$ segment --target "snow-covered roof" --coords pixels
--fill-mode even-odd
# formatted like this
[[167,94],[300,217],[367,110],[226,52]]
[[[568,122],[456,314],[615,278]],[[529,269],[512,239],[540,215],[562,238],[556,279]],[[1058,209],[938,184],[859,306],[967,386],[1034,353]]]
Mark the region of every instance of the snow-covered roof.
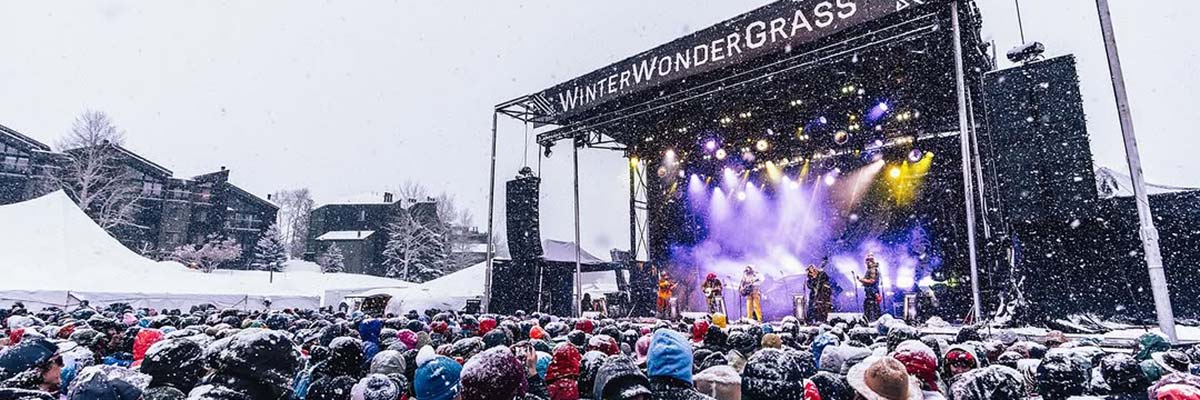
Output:
[[265,271],[241,271],[219,270],[209,273],[189,269],[176,262],[158,262],[142,257],[127,248],[91,221],[63,192],[59,191],[36,199],[0,207],[0,263],[0,301],[20,301],[62,306],[70,302],[70,298],[91,300],[97,305],[111,300],[152,307],[184,308],[188,305],[207,302],[232,307],[262,307],[256,302],[269,297],[275,307],[317,307],[326,290],[412,285],[400,280],[355,274],[325,273],[310,270],[270,274]]
[[322,235],[317,238],[318,241],[343,241],[362,240],[366,239],[375,233],[375,231],[371,231],[331,231]]
[[[1132,179],[1129,175],[1107,167],[1101,166],[1096,169],[1095,174],[1098,193],[1101,198],[1126,197],[1131,197],[1135,195],[1133,188]],[[1147,191],[1150,195],[1200,190],[1200,188],[1192,188],[1146,183]]]
[[393,202],[384,202],[385,192],[364,192],[337,198],[320,205],[367,205],[365,204],[382,205],[393,204],[399,200],[399,196],[393,196]]

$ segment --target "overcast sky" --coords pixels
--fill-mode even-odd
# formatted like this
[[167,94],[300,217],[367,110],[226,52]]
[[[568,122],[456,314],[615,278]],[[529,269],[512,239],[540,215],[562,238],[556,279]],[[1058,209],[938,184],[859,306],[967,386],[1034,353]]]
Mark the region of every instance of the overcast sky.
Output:
[[[126,131],[129,148],[187,177],[229,166],[234,183],[257,194],[308,186],[320,201],[388,188],[410,179],[452,194],[475,214],[478,226],[486,223],[491,108],[494,104],[548,87],[768,3],[761,0],[454,1],[96,1],[82,2],[0,0],[0,123],[51,144],[85,108],[106,111]],[[1156,183],[1200,187],[1200,164],[1194,136],[1200,113],[1191,107],[1200,90],[1200,55],[1192,33],[1200,14],[1200,2],[1116,0],[1113,7],[1148,179]],[[1093,150],[1100,165],[1121,166],[1123,155],[1093,0],[1028,0],[1023,3],[1027,37],[1045,42],[1051,55],[1078,54]],[[628,244],[627,164],[615,153],[592,149],[582,154],[584,247],[599,254]],[[543,231],[545,237],[571,239],[572,223],[569,150],[563,147],[544,165]],[[1005,50],[1019,43],[1012,0],[980,0],[985,19],[985,35]],[[500,178],[511,176],[523,162],[523,126],[507,121],[502,126]]]

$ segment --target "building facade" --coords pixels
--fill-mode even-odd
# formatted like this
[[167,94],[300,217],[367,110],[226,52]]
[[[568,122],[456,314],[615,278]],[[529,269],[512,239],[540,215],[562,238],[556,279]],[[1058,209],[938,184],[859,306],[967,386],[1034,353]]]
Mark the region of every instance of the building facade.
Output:
[[311,212],[305,259],[314,261],[335,244],[343,251],[344,272],[384,276],[386,272],[384,250],[388,241],[387,226],[399,216],[407,214],[426,226],[441,223],[438,217],[437,204],[433,200],[419,201],[412,199],[398,200],[389,192],[377,196],[337,202],[320,206]]
[[[129,248],[151,258],[164,259],[172,250],[184,245],[203,243],[209,235],[215,234],[235,239],[243,249],[241,258],[227,267],[246,268],[252,259],[255,245],[263,232],[276,220],[279,206],[246,191],[229,182],[230,171],[222,167],[220,171],[188,178],[178,178],[168,169],[120,146],[107,144],[111,162],[119,165],[109,169],[137,189],[130,223],[109,229],[109,233]],[[80,149],[73,149],[57,154],[48,146],[0,125],[0,204],[9,204],[34,198],[59,189],[54,178]]]

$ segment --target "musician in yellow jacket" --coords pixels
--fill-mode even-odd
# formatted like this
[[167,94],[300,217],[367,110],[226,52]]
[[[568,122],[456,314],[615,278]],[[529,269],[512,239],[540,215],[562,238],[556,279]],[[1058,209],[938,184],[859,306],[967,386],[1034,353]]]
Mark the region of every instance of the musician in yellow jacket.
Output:
[[660,278],[658,282],[657,305],[657,310],[659,318],[666,319],[670,319],[670,300],[673,296],[673,291],[677,284],[678,283],[671,282],[666,271],[660,273]]
[[760,287],[763,279],[756,272],[753,267],[748,265],[745,269],[741,282],[741,292],[746,300],[746,317],[754,319],[761,322],[763,319],[761,305],[761,296]]

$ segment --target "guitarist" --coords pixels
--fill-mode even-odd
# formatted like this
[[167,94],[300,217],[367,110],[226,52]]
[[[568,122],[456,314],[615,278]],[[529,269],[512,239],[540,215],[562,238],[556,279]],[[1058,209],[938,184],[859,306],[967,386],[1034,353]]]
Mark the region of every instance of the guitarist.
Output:
[[747,265],[743,274],[740,286],[740,292],[746,299],[746,312],[747,318],[751,318],[760,322],[763,320],[761,306],[761,296],[760,287],[763,279],[758,275],[752,266]]
[[669,276],[666,271],[660,272],[660,278],[658,283],[657,311],[661,319],[669,319],[670,315],[670,300],[673,296],[673,291],[678,284],[670,281]]
[[711,272],[707,274],[706,279],[702,285],[702,289],[706,297],[709,311],[709,314],[724,313],[723,290],[723,283],[718,279],[716,274]]
[[806,314],[809,320],[805,322],[825,323],[828,319],[828,315],[832,308],[833,289],[828,274],[824,271],[829,259],[825,258],[819,268],[817,265],[809,265],[807,269],[807,285],[809,293],[809,301],[810,313]]

